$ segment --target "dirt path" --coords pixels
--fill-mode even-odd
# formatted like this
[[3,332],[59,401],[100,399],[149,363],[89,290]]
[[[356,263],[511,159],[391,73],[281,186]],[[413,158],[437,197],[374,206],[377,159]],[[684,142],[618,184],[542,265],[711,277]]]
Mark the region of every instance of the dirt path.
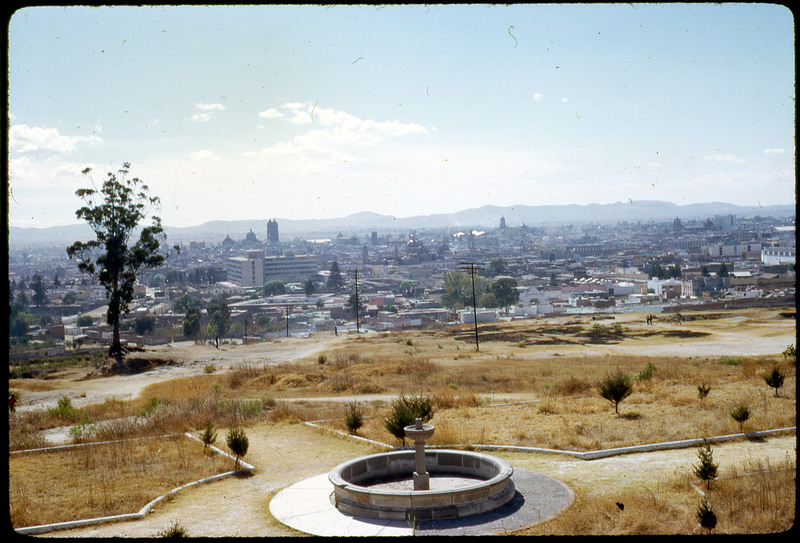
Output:
[[[297,482],[329,471],[341,462],[377,451],[367,445],[315,430],[303,424],[274,426],[262,425],[247,430],[250,446],[246,460],[258,469],[252,477],[222,480],[179,493],[173,500],[160,505],[144,519],[44,534],[44,537],[152,537],[176,521],[194,536],[217,537],[229,536],[250,537],[270,537],[300,535],[274,520],[268,512],[269,500],[280,490]],[[687,449],[628,455],[591,461],[576,460],[569,456],[524,453],[492,452],[516,466],[555,477],[574,488],[581,486],[597,488],[598,492],[609,493],[635,486],[654,487],[672,474],[690,472],[692,465],[697,463],[696,449]],[[796,442],[795,435],[756,442],[743,442],[715,445],[714,458],[721,466],[721,477],[732,466],[742,467],[744,460],[767,462],[777,466],[789,455],[794,458]]]

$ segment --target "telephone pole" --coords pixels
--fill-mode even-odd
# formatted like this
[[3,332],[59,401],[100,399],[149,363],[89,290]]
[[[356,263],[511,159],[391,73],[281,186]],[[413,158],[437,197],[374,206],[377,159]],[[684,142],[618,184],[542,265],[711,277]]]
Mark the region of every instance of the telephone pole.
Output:
[[360,334],[359,313],[359,308],[360,302],[358,296],[358,275],[359,269],[355,269],[350,271],[354,274],[355,284],[355,309],[357,330],[357,334]]
[[473,262],[459,262],[459,269],[469,270],[470,272],[472,283],[473,310],[476,351],[479,351],[479,343],[478,328],[476,304],[475,283],[474,279],[476,266],[482,266],[482,264]]

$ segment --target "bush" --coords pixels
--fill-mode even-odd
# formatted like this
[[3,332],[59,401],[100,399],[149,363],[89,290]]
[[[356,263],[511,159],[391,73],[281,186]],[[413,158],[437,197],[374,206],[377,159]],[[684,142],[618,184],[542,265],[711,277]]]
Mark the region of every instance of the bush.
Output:
[[164,538],[189,537],[188,531],[177,521],[173,521],[173,523],[167,528],[158,532],[156,536]]
[[615,407],[615,413],[619,415],[618,405],[633,392],[633,387],[631,377],[618,369],[615,373],[607,376],[600,382],[598,386],[601,397],[613,403]]
[[357,402],[352,402],[347,404],[345,411],[345,424],[350,434],[356,434],[359,429],[363,426],[363,415],[359,407]]
[[71,399],[67,396],[64,396],[59,399],[55,408],[50,408],[49,411],[50,415],[59,418],[71,418],[75,416],[75,410],[71,403]]
[[433,417],[435,409],[433,399],[426,395],[409,397],[401,394],[399,398],[393,402],[391,414],[384,421],[385,428],[395,437],[401,440],[405,445],[405,435],[404,428],[414,424],[417,418],[421,418],[423,422],[427,422]]
[[768,374],[763,377],[767,385],[775,389],[775,396],[778,397],[778,392],[779,388],[783,386],[785,376],[777,367],[773,367],[772,371]]
[[236,457],[236,461],[235,465],[238,467],[241,458],[246,455],[249,445],[249,441],[243,429],[239,427],[235,427],[230,429],[226,437],[226,444]]
[[652,363],[648,363],[644,369],[636,375],[635,380],[639,381],[648,380],[654,377],[657,372],[657,368]]
[[743,425],[750,417],[750,410],[748,405],[742,404],[732,410],[730,414],[732,418],[740,424],[740,429],[743,434]]
[[201,439],[204,444],[204,451],[205,453],[209,445],[213,445],[216,441],[217,437],[217,433],[215,429],[213,424],[209,420],[206,424],[201,435]]
[[701,384],[697,386],[698,394],[698,396],[701,402],[707,397],[711,389],[711,387],[704,384]]
[[707,483],[707,488],[710,488],[710,482],[718,476],[718,464],[713,463],[713,452],[708,442],[706,442],[704,447],[700,448],[697,452],[697,455],[700,460],[700,464],[693,466],[693,471],[696,476]]

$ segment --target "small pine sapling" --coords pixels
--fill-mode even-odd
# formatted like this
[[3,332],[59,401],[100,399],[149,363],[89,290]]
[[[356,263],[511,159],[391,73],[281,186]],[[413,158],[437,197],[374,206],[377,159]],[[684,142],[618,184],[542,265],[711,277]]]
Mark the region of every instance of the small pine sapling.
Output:
[[696,476],[707,483],[707,488],[710,488],[710,482],[718,476],[718,464],[715,464],[713,460],[713,452],[708,442],[705,442],[705,446],[698,449],[697,454],[700,461],[698,465],[693,466],[693,471]]
[[740,430],[743,434],[743,425],[750,417],[750,411],[749,406],[742,404],[733,409],[730,414],[733,419],[740,424]]
[[771,372],[764,376],[764,380],[768,386],[775,389],[775,397],[779,397],[778,391],[783,385],[785,377],[783,373],[779,370],[777,366],[774,366]]

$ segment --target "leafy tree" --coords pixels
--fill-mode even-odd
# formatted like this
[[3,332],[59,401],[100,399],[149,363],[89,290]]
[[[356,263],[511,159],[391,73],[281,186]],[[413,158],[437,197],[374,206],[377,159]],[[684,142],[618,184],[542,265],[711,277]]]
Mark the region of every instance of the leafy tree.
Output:
[[316,284],[314,280],[310,278],[303,281],[303,286],[304,292],[307,297],[313,295],[316,290]]
[[83,315],[79,316],[76,322],[77,326],[81,328],[86,327],[92,326],[94,323],[93,318],[89,315]]
[[327,281],[327,288],[336,292],[341,291],[344,287],[344,281],[341,275],[340,269],[337,261],[333,261],[330,268],[330,274]]
[[501,278],[493,283],[491,289],[492,292],[495,296],[499,305],[501,306],[507,311],[510,306],[515,306],[519,298],[519,293],[517,289],[517,281],[512,278]]
[[783,385],[785,377],[783,373],[775,366],[770,373],[764,376],[764,379],[767,385],[775,389],[775,396],[778,397],[778,391]]
[[697,453],[700,463],[693,467],[693,471],[696,476],[707,483],[707,488],[710,488],[710,482],[718,476],[718,464],[713,463],[713,452],[708,442],[706,440],[704,447],[698,449]]
[[490,277],[494,277],[498,275],[503,275],[508,273],[509,269],[508,265],[505,259],[498,257],[491,260],[487,266],[486,270],[486,274]]
[[486,292],[488,293],[483,294],[478,302],[478,307],[489,308],[496,308],[500,306],[500,305],[495,295],[491,292]]
[[633,392],[632,378],[619,369],[615,373],[607,376],[601,380],[598,387],[601,397],[613,403],[615,407],[616,414],[619,414],[618,405]]
[[415,287],[415,282],[408,280],[403,280],[399,285],[398,290],[403,296],[408,297],[412,295]]
[[270,280],[265,283],[263,287],[262,292],[265,297],[284,294],[288,291],[285,283],[280,280]]
[[140,316],[135,319],[134,324],[134,329],[137,335],[143,335],[149,332],[152,332],[155,328],[155,321],[154,317],[150,316]]
[[189,293],[186,293],[177,298],[173,303],[173,310],[177,313],[181,313],[185,314],[192,307],[200,309],[202,305],[200,298]]
[[70,305],[74,304],[77,299],[77,292],[71,290],[64,294],[62,298],[62,303],[66,305]]
[[33,291],[32,301],[35,306],[40,307],[46,304],[47,300],[46,287],[44,283],[43,277],[37,273],[33,276],[31,284],[31,288]]
[[729,273],[727,267],[725,263],[722,263],[719,267],[717,271],[717,276],[722,278],[723,277],[728,277]]
[[443,273],[442,280],[444,293],[441,298],[442,305],[450,309],[460,309],[471,303],[471,293],[470,278],[461,272],[453,271]]
[[196,339],[201,330],[201,316],[199,308],[195,306],[190,306],[186,311],[182,328],[183,335],[190,338]]
[[216,332],[217,340],[217,348],[218,346],[218,339],[220,336],[224,336],[227,331],[230,320],[230,313],[226,300],[221,298],[211,302],[208,307],[208,311],[210,318],[210,324]]
[[351,313],[355,315],[357,310],[359,315],[363,315],[366,308],[364,304],[362,299],[354,293],[352,293],[345,304],[345,308]]
[[[67,248],[68,257],[78,260],[78,270],[96,279],[105,287],[108,297],[107,323],[113,327],[113,335],[108,354],[120,360],[123,356],[123,348],[120,340],[119,327],[121,315],[128,313],[136,281],[140,274],[147,270],[158,268],[168,255],[161,251],[161,242],[166,239],[158,216],[151,216],[151,224],[140,229],[138,240],[130,246],[131,237],[150,212],[159,206],[160,198],[149,195],[149,188],[140,179],[128,177],[130,164],[125,162],[117,174],[109,172],[101,189],[78,189],[75,194],[84,201],[85,205],[76,211],[77,218],[86,221],[94,232],[96,239],[88,242],[77,241]],[[87,168],[82,173],[87,176],[91,170]]]

